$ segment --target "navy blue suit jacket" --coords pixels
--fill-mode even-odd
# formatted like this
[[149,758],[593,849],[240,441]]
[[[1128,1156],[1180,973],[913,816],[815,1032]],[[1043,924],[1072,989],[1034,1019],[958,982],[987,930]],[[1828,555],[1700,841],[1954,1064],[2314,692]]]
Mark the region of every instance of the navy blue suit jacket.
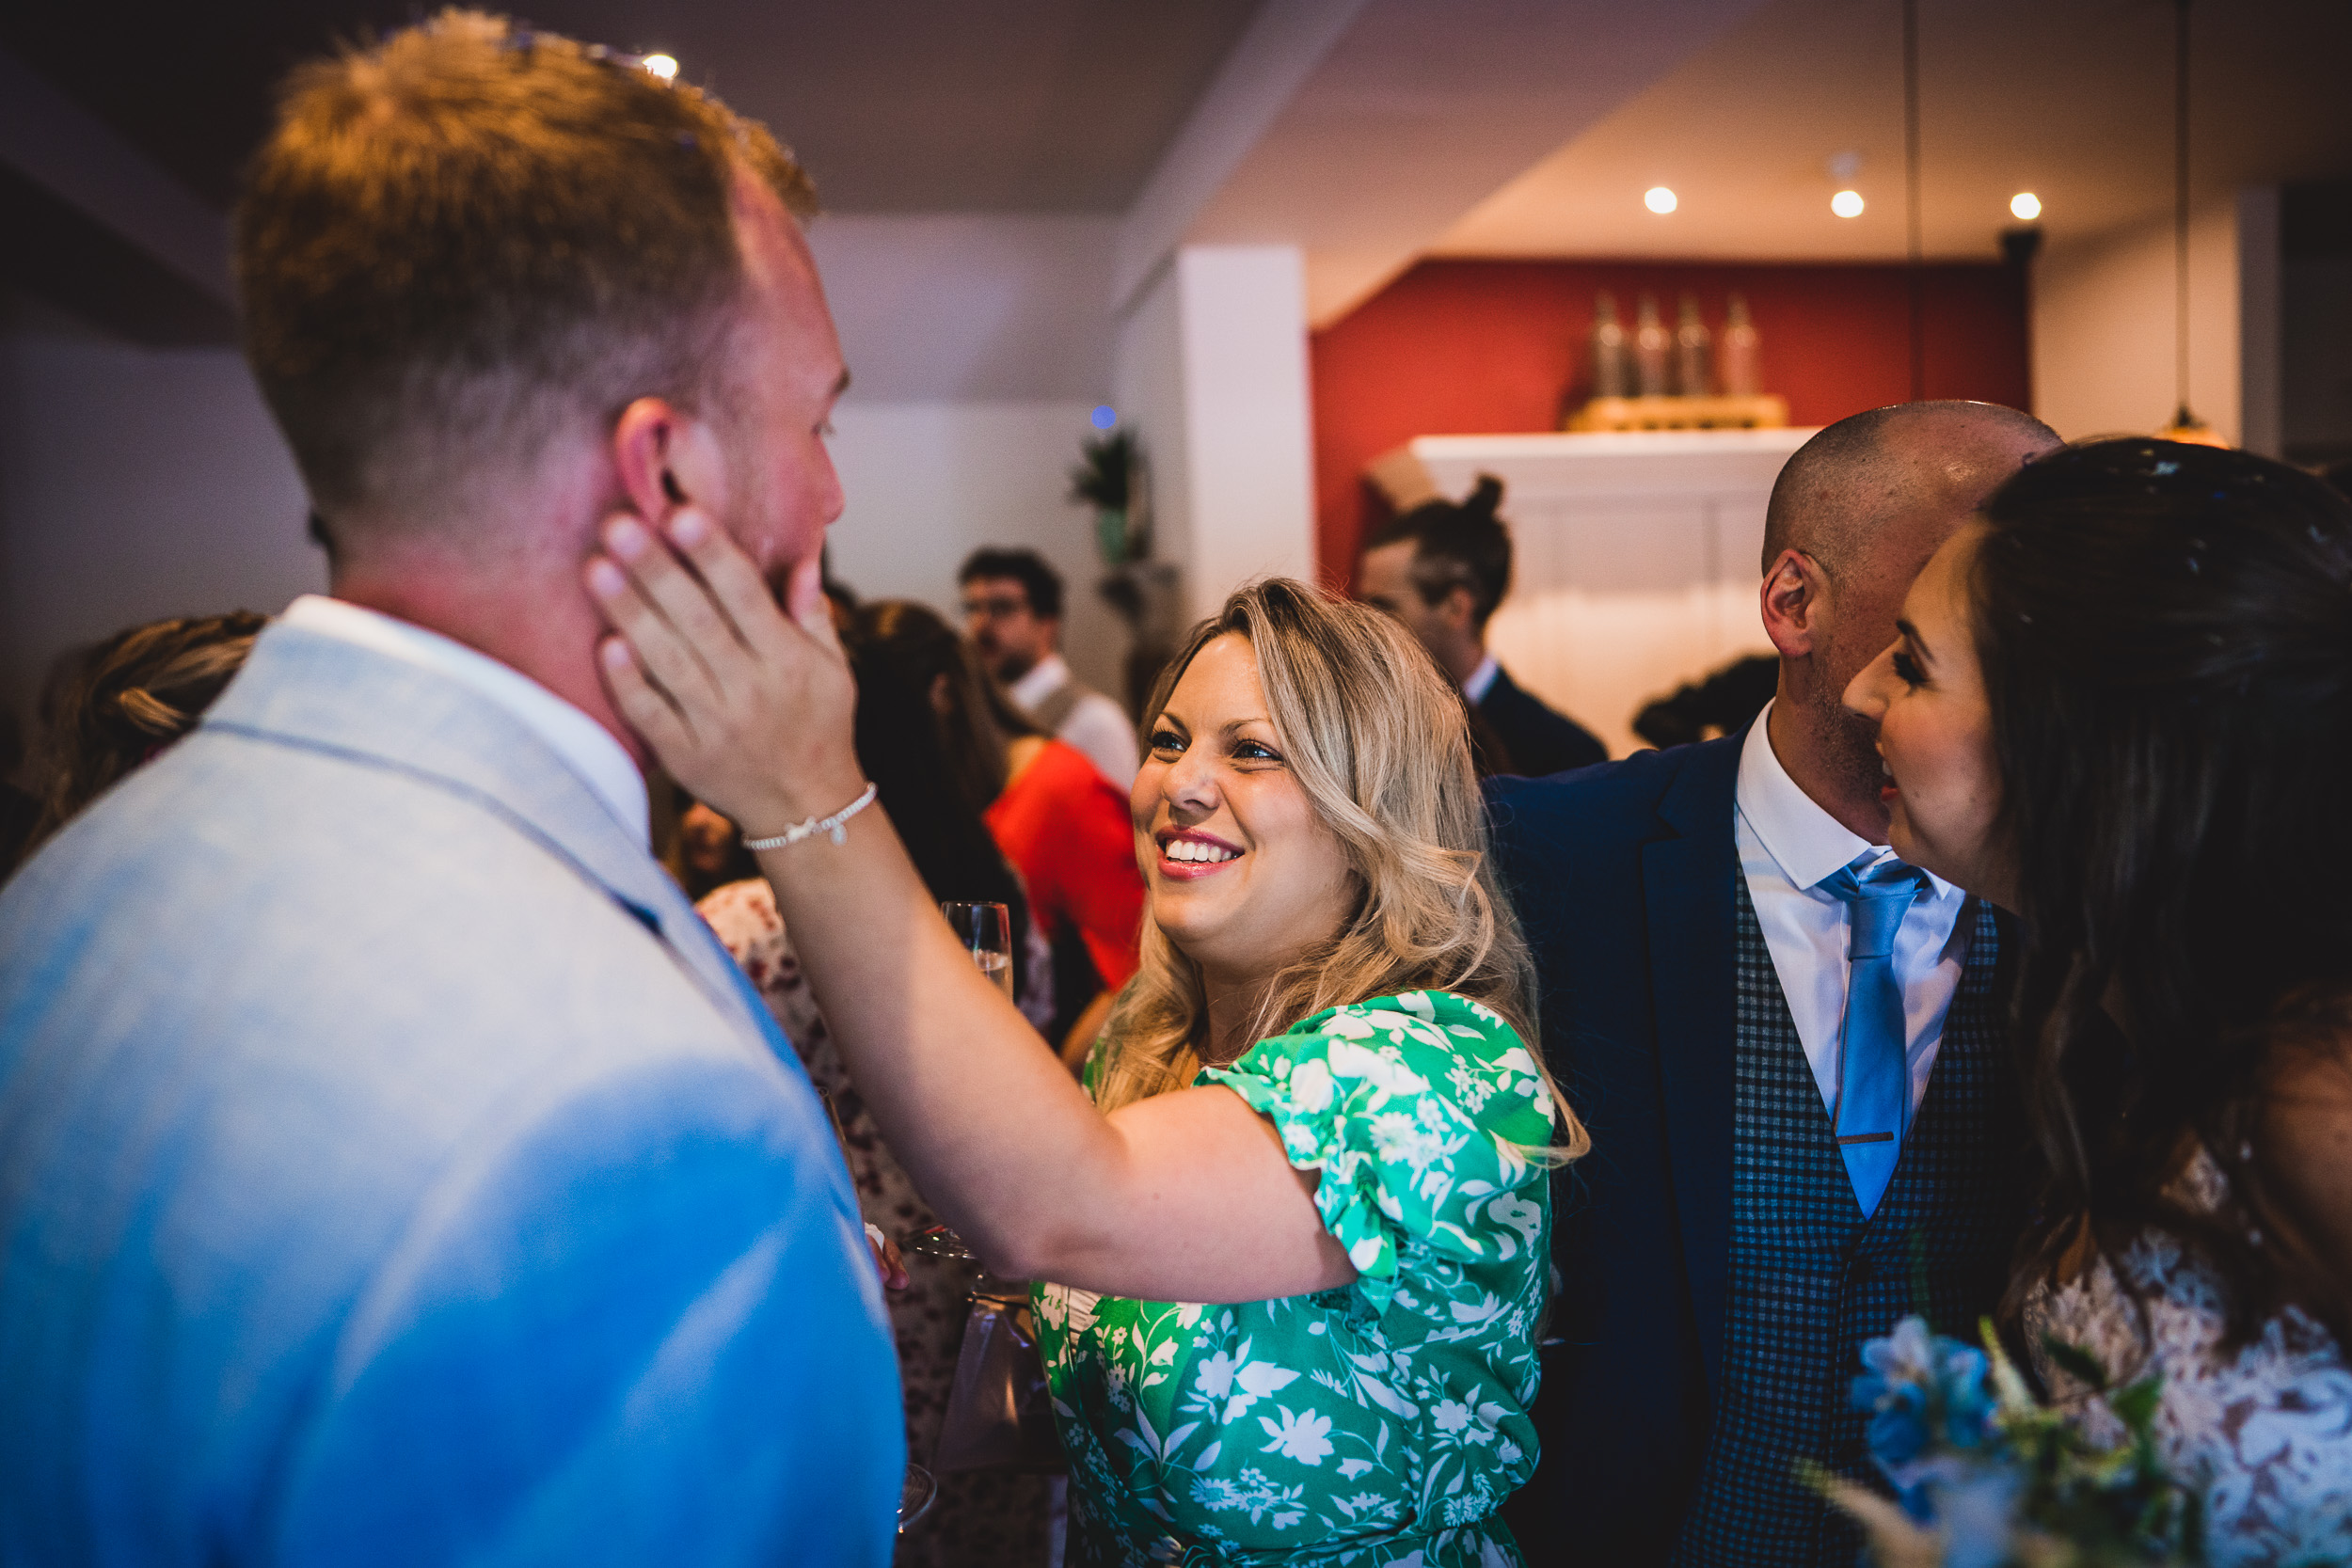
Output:
[[1499,667],[1494,681],[1476,706],[1477,713],[1502,745],[1510,771],[1543,776],[1607,761],[1608,748],[1583,727],[1517,685],[1506,671]]
[[1594,1139],[1593,1152],[1559,1177],[1554,1252],[1563,1283],[1545,1333],[1544,1381],[1534,1415],[1543,1448],[1538,1471],[1505,1511],[1532,1566],[1655,1563],[1668,1555],[1707,1447],[1721,1365],[1729,1269],[1734,1111],[1734,791],[1742,735],[1537,780],[1502,777],[1487,785],[1500,870],[1514,898],[1539,970],[1541,1029],[1547,1060]]

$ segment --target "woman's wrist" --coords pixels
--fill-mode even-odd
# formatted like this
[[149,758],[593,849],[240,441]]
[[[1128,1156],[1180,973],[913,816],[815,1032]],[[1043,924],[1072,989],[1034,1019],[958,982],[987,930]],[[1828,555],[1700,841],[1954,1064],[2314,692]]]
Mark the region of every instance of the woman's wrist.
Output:
[[743,847],[755,852],[785,849],[812,836],[827,836],[836,845],[845,842],[848,821],[873,804],[878,796],[878,785],[867,782],[846,804],[821,816],[814,814],[767,835],[744,831]]

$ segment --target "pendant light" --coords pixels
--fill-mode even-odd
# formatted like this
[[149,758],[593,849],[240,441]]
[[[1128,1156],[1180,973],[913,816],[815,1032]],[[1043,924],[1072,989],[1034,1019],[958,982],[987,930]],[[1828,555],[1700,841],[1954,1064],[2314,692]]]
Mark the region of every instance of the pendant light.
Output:
[[1921,206],[1920,94],[1917,27],[1917,0],[1902,0],[1902,22],[1906,242],[1908,301],[1910,398],[1915,402],[1926,400],[1924,261]]
[[2176,411],[2170,422],[2156,433],[2160,437],[2186,443],[2225,447],[2230,445],[2192,411],[2189,403],[2189,298],[2188,294],[2189,210],[2189,0],[2175,0],[2175,208],[2174,220],[2176,333]]

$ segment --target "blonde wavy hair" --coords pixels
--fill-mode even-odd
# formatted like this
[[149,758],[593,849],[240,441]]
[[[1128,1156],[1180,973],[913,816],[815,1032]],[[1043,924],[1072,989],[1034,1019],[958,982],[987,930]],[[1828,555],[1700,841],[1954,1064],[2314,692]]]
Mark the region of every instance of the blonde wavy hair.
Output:
[[[1415,640],[1383,612],[1278,578],[1236,591],[1216,617],[1199,625],[1158,679],[1145,713],[1153,721],[1195,657],[1215,639],[1236,634],[1250,642],[1268,715],[1287,760],[1320,822],[1339,838],[1360,892],[1345,926],[1278,976],[1248,1035],[1252,1040],[1272,1037],[1318,1011],[1383,995],[1423,990],[1448,990],[1490,1007],[1513,1026],[1543,1071],[1535,1026],[1534,970],[1515,916],[1494,876],[1462,698]],[[1138,974],[1123,991],[1106,1029],[1094,1093],[1104,1111],[1190,1085],[1203,1064],[1208,1012],[1199,967],[1146,918]],[[1572,1161],[1590,1146],[1582,1128],[1552,1085],[1560,1119],[1557,1140],[1543,1158]]]

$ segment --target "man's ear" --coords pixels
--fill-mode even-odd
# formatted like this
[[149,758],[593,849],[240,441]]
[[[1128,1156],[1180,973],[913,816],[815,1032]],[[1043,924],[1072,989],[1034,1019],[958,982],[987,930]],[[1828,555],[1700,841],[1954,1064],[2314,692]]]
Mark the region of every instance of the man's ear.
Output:
[[1766,634],[1783,658],[1808,657],[1824,641],[1830,619],[1828,581],[1816,559],[1792,547],[1782,552],[1764,578],[1759,592],[1761,618]]
[[706,423],[682,412],[664,399],[648,397],[631,402],[617,419],[612,439],[616,476],[631,508],[649,523],[660,525],[677,508],[690,503],[716,515],[724,506],[724,466],[714,436]]
[[1475,594],[1467,584],[1455,583],[1436,607],[1439,617],[1453,629],[1466,631],[1474,630],[1476,611]]

